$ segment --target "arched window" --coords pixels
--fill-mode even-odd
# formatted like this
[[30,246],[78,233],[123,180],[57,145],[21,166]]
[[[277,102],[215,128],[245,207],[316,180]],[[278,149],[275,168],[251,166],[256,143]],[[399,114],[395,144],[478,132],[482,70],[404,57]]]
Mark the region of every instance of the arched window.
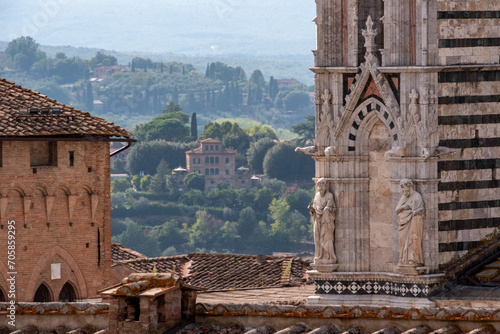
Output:
[[59,294],[59,301],[62,302],[73,302],[77,299],[75,290],[73,286],[70,282],[66,282],[62,288]]
[[215,163],[218,164],[219,164],[219,157],[215,157]]
[[6,295],[2,289],[0,287],[0,302],[7,302]]
[[205,163],[209,163],[209,157],[205,157]]
[[213,164],[214,162],[214,157],[210,157],[210,163]]
[[47,286],[43,283],[38,287],[38,288],[36,292],[35,293],[33,301],[36,302],[51,302],[51,295],[49,290]]
[[209,175],[209,170],[207,167],[205,170],[205,175]]
[[219,175],[219,170],[217,167],[215,170],[215,175]]
[[214,169],[212,169],[214,168],[210,169],[210,175],[214,175]]

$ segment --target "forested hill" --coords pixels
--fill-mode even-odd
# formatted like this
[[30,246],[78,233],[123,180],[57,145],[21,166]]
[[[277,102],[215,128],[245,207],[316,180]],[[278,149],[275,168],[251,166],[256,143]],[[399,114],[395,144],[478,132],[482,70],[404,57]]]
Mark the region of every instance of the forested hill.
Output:
[[[157,62],[177,62],[187,64],[192,64],[197,71],[204,72],[208,63],[217,62],[221,62],[234,67],[240,66],[248,73],[259,68],[266,77],[271,76],[278,78],[294,78],[304,84],[311,85],[314,83],[314,75],[309,69],[314,63],[312,52],[302,55],[256,56],[239,54],[229,55],[190,56],[181,54],[165,53],[129,52],[121,52],[95,48],[64,46],[54,46],[40,45],[40,49],[50,57],[54,57],[58,52],[62,52],[68,57],[79,57],[83,59],[91,59],[98,51],[113,56],[117,59],[119,64],[129,64],[134,57],[148,58]],[[9,42],[0,41],[0,51],[5,50]]]

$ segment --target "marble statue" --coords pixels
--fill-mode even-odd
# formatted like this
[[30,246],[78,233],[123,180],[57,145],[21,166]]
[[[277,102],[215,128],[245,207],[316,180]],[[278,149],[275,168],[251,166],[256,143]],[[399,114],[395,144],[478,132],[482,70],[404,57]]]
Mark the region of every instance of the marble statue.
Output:
[[337,263],[337,260],[334,249],[334,240],[335,218],[337,210],[332,192],[328,191],[328,184],[326,179],[320,178],[316,185],[317,191],[312,204],[308,207],[311,213],[314,226],[314,233],[315,253],[314,264],[333,264]]
[[423,229],[424,205],[421,194],[414,190],[414,185],[412,181],[408,179],[404,179],[400,181],[403,194],[396,208],[396,213],[399,217],[399,248],[400,252],[399,259],[399,265],[410,266],[416,267],[423,265],[422,241]]

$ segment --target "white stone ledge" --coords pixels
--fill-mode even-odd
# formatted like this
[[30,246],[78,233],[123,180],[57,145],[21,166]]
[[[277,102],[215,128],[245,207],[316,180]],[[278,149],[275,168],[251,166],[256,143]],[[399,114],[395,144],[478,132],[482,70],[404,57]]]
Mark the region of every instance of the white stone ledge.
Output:
[[384,305],[390,307],[403,307],[408,308],[412,307],[417,308],[435,307],[435,303],[425,298],[410,298],[393,296],[373,295],[362,295],[358,296],[346,295],[315,295],[307,298],[306,305],[331,306],[345,306],[349,307],[360,306],[377,306]]
[[360,72],[360,68],[358,67],[311,67],[310,70],[315,73],[356,73]]
[[[341,183],[367,183],[371,180],[368,178],[329,178],[325,177],[324,179],[328,180],[326,181]],[[321,178],[313,178],[314,181],[316,181],[320,179]]]
[[388,281],[396,283],[425,284],[433,284],[440,283],[445,277],[445,273],[410,276],[397,273],[383,272],[350,272],[316,273],[308,272],[309,276],[315,280],[327,280],[332,281],[336,280],[341,281]]
[[[416,183],[437,183],[441,182],[441,180],[440,178],[430,179],[414,179],[412,178],[411,180]],[[391,177],[390,182],[393,183],[399,184],[399,182],[403,179],[392,179]]]

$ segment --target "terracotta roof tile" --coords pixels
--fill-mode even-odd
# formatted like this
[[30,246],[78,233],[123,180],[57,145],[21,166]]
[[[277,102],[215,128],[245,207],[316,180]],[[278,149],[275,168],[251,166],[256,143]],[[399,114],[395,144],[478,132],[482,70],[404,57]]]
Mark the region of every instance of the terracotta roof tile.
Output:
[[187,284],[198,286],[208,291],[276,287],[301,284],[306,281],[306,273],[309,263],[299,259],[267,256],[265,263],[257,263],[257,256],[248,255],[192,253],[187,255],[133,260],[124,262],[128,266],[137,272],[150,273],[156,265],[157,273],[166,270],[173,270],[183,276]]
[[124,247],[120,244],[116,243],[112,243],[112,262],[115,263],[115,262],[131,260],[141,258],[146,258],[146,256],[140,253],[130,249]]
[[[69,135],[91,135],[125,137],[128,138],[132,136],[131,133],[116,125],[103,119],[93,116],[86,112],[81,111],[65,105],[37,92],[32,91],[7,80],[0,78],[0,136],[26,136]],[[19,116],[19,108],[50,108],[51,111],[49,115]],[[52,108],[61,108],[61,115],[52,114]]]

